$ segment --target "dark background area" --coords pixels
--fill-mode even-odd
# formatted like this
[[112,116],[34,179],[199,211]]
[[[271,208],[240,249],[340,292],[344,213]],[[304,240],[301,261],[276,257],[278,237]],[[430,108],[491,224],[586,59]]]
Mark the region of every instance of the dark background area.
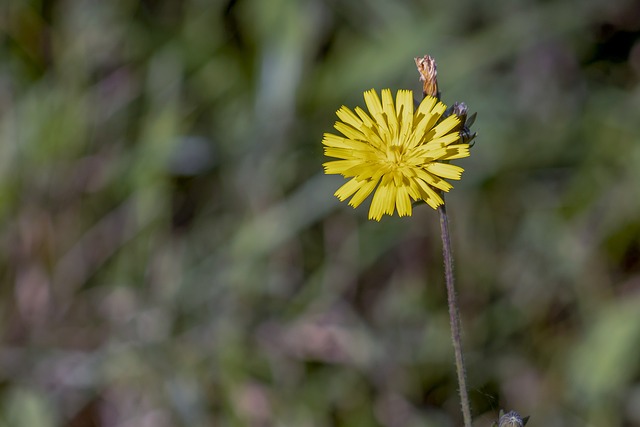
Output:
[[479,114],[474,128],[479,134],[470,158],[456,162],[467,170],[448,197],[472,405],[477,426],[489,426],[502,407],[532,416],[529,426],[640,426],[640,4],[636,1],[524,1],[240,0],[234,1],[2,0],[0,12],[0,426],[130,427],[145,426],[437,427],[461,425],[446,302],[437,212],[423,205],[410,218],[386,217],[379,223],[366,221],[368,201],[355,210],[331,196],[343,179],[322,174],[322,133],[331,131],[339,106],[363,106],[364,89],[421,89],[413,57],[434,55],[444,102],[463,101]]

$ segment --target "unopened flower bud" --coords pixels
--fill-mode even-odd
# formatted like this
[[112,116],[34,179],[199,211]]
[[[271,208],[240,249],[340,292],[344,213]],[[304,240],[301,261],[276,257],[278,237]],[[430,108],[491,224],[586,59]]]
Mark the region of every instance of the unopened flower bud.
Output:
[[453,114],[454,114],[459,117],[461,122],[463,125],[466,123],[468,111],[468,108],[464,102],[455,102],[453,105]]
[[498,422],[498,427],[524,427],[527,422],[529,418],[528,416],[523,419],[516,411],[511,411],[501,416]]

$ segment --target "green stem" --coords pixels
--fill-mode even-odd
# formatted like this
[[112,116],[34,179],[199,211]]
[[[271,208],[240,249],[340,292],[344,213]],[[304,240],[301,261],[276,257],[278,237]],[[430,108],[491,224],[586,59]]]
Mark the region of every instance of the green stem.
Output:
[[438,208],[440,218],[441,234],[443,245],[443,253],[445,268],[445,275],[452,340],[454,349],[459,391],[463,417],[465,427],[471,427],[471,413],[466,382],[466,374],[462,349],[461,338],[461,331],[459,311],[454,287],[453,264],[453,260],[448,223],[448,219],[445,206],[443,205]]

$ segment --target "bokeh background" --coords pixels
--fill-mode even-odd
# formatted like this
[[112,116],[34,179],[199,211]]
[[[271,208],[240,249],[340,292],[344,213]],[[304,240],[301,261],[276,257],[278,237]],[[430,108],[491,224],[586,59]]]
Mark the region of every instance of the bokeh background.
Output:
[[331,131],[337,107],[363,105],[362,92],[368,88],[421,89],[413,58],[427,54],[436,57],[444,102],[464,101],[479,115],[474,129],[479,133],[471,158],[458,161],[467,171],[446,200],[451,219],[471,399],[477,426],[489,426],[502,407],[532,416],[529,426],[640,426],[640,3],[623,0],[472,1],[368,0],[1,0],[0,11],[0,426],[47,427],[219,426],[364,427],[461,426],[448,321],[437,213],[422,205],[411,218],[386,217],[379,223],[366,221],[367,206],[354,210],[332,197],[342,178],[322,175],[321,133]]

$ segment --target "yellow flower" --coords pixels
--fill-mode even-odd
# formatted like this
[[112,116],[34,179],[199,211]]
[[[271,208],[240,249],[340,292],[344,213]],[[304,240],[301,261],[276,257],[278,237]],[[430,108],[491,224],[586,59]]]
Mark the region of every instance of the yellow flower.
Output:
[[344,105],[336,112],[340,120],[334,126],[343,136],[326,133],[322,142],[325,146],[324,152],[326,156],[339,159],[324,163],[325,174],[340,174],[350,179],[334,193],[342,201],[352,196],[348,204],[356,208],[375,190],[369,213],[369,219],[379,221],[384,214],[393,215],[396,208],[400,216],[410,216],[412,212],[412,201],[423,200],[434,209],[444,203],[437,190],[447,192],[453,187],[445,179],[460,179],[463,168],[448,163],[449,160],[470,156],[469,143],[461,143],[459,131],[461,123],[460,118],[453,114],[438,123],[447,106],[430,96],[425,97],[415,112],[412,92],[408,90],[398,90],[395,102],[389,89],[382,90],[382,101],[378,96],[374,89],[364,92],[364,97],[369,114],[357,106],[354,112]]

